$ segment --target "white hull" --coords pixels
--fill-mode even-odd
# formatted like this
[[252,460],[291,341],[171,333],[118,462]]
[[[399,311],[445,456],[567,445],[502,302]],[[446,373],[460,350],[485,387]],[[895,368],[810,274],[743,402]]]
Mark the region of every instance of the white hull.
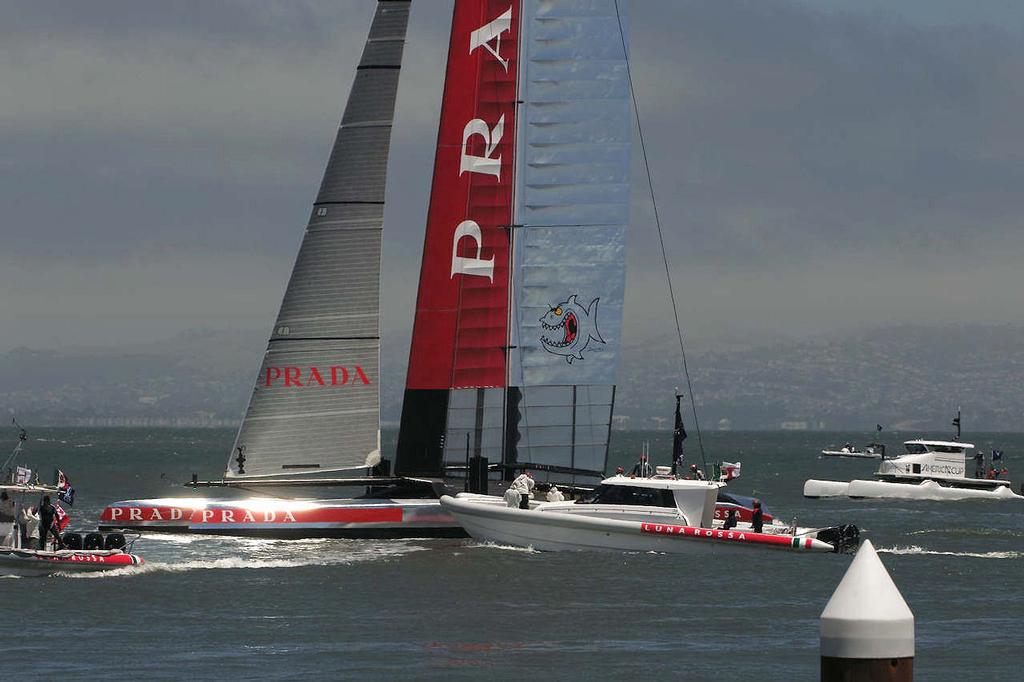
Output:
[[465,537],[465,533],[454,518],[444,511],[437,499],[349,499],[284,500],[260,497],[235,499],[195,498],[163,498],[121,501],[108,505],[101,517],[99,529],[125,529],[280,538],[346,537],[373,538],[422,537]]
[[140,557],[117,550],[61,550],[54,552],[38,550],[1,548],[0,553],[0,575],[39,576],[57,573],[73,573],[94,572],[140,565],[144,563]]
[[804,485],[804,496],[810,498],[844,497],[857,498],[925,500],[993,500],[1024,499],[1024,497],[1013,492],[1008,485],[992,490],[944,486],[932,480],[925,480],[918,483],[904,483],[868,480],[856,480],[845,482],[808,479]]
[[677,553],[708,552],[760,549],[792,549],[822,552],[833,552],[832,545],[812,538],[752,533],[735,529],[729,531],[709,528],[698,528],[657,521],[624,520],[543,510],[543,505],[527,510],[506,507],[499,504],[442,496],[441,503],[477,541],[552,551],[579,550],[631,551]]
[[844,451],[822,450],[822,456],[835,457],[855,458],[874,459],[881,459],[882,455],[879,453],[873,453],[862,451]]

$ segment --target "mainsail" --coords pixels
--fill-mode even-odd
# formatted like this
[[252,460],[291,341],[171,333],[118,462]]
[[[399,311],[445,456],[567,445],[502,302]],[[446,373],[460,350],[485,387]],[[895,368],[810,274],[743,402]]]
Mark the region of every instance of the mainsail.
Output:
[[328,472],[373,467],[380,462],[380,342],[379,301],[381,241],[387,164],[394,108],[409,11],[409,0],[380,0],[308,225],[225,475],[231,479]]
[[622,319],[628,213],[630,127],[629,88],[619,0],[456,0],[431,200],[396,465],[397,474],[438,476],[476,456],[498,464],[505,478],[525,468],[545,471],[549,481],[591,482],[603,476],[607,456]]

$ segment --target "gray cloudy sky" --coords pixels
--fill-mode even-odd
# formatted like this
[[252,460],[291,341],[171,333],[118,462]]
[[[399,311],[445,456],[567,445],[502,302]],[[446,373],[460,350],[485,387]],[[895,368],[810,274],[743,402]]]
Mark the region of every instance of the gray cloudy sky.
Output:
[[[724,335],[829,333],[894,322],[1024,323],[1024,228],[1024,5],[1000,1],[761,0],[757,1],[631,0],[630,21],[635,85],[685,333],[696,340]],[[22,344],[37,348],[153,341],[199,325],[270,330],[317,188],[374,8],[372,0],[293,2],[95,0],[79,3],[0,1],[0,353]],[[392,149],[385,242],[384,343],[407,345],[427,203],[451,2],[414,1]],[[637,145],[626,328],[670,334],[664,279]]]

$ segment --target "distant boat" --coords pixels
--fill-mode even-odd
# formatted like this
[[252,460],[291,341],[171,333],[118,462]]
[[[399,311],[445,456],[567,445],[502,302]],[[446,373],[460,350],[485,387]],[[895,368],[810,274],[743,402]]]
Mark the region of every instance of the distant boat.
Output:
[[[989,467],[984,466],[984,454],[972,444],[960,441],[960,411],[952,423],[957,427],[957,440],[912,439],[904,442],[906,452],[899,456],[881,461],[873,480],[854,480],[847,482],[808,479],[804,485],[804,496],[810,498],[837,497],[939,500],[981,500],[1024,499],[1024,490],[1021,494],[1013,493],[1011,481],[999,477],[1006,475],[1001,451],[994,451]],[[971,461],[976,465],[972,476],[968,476],[968,465]]]
[[882,459],[885,455],[885,445],[877,441],[883,428],[881,425],[876,425],[875,435],[871,442],[864,448],[860,449],[849,443],[838,449],[827,450],[822,450],[822,456],[838,457]]
[[885,449],[884,445],[876,443],[870,443],[864,449],[859,449],[854,446],[847,444],[837,450],[822,450],[822,456],[881,459],[885,454]]
[[[222,478],[191,485],[261,491],[261,496],[124,500],[106,506],[100,528],[139,528],[278,537],[412,537],[466,535],[437,499],[447,491],[492,491],[529,469],[542,484],[593,487],[605,477],[623,308],[630,171],[631,118],[625,38],[616,0],[565,0],[552,9],[532,1],[455,0],[453,21],[415,319],[397,451],[392,459],[380,452],[380,256],[389,140],[410,2],[380,0],[320,189],[246,412]],[[367,490],[360,498],[347,498],[328,491],[346,485]],[[281,491],[306,489],[300,500]]]

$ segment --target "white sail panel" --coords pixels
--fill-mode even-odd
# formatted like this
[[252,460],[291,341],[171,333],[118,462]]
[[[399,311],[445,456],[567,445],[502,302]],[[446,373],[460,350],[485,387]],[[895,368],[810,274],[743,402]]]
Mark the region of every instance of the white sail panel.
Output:
[[513,462],[602,474],[606,460],[622,326],[629,205],[631,125],[629,87],[621,0],[524,0],[516,202],[514,243],[513,306],[509,384],[522,390],[511,410],[516,431]]

